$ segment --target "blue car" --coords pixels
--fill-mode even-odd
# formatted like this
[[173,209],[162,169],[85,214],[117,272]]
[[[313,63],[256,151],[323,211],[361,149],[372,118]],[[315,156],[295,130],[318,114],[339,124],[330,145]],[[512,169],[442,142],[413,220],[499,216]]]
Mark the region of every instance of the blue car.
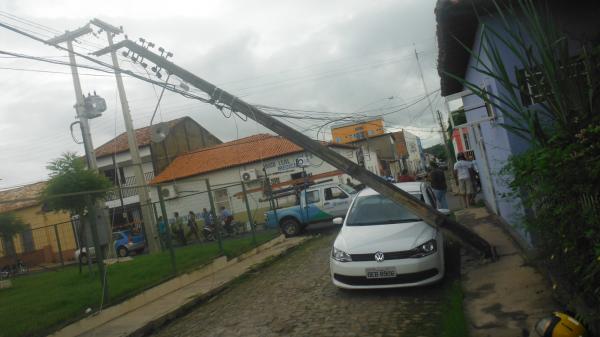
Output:
[[131,251],[135,251],[139,253],[143,251],[145,247],[145,241],[144,237],[142,233],[138,234],[134,234],[129,229],[124,231],[114,232],[112,235],[114,246],[116,252],[119,257],[123,257],[128,256]]
[[[141,253],[145,247],[145,241],[143,233],[135,234],[130,230],[122,230],[124,231],[113,232],[112,234],[113,246],[116,252],[119,257],[124,257],[129,255],[131,251],[135,251],[137,253]],[[81,261],[81,263],[86,264],[88,255],[85,247],[75,250],[75,259]],[[95,252],[94,247],[90,247],[90,251],[92,259],[95,259]]]

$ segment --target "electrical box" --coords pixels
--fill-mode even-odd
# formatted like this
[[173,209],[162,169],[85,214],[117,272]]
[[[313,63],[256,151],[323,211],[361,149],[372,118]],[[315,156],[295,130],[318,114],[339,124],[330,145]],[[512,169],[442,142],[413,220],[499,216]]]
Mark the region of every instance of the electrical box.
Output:
[[[104,208],[96,208],[96,224],[100,246],[104,246],[109,245],[112,238],[112,230],[109,219],[108,210]],[[75,228],[76,232],[78,247],[82,247],[86,246],[93,247],[94,243],[91,228],[92,227],[87,216],[84,217],[82,222],[79,216],[74,216],[71,220]]]
[[106,104],[105,99],[95,94],[93,96],[88,94],[88,96],[84,98],[84,108],[81,113],[84,118],[91,119],[101,116],[106,109]]

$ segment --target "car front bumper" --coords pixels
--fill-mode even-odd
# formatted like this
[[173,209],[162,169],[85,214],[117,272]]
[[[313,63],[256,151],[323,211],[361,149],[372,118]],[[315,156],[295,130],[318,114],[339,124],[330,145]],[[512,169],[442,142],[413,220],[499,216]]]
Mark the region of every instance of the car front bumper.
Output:
[[[337,261],[330,257],[330,268],[331,278],[334,285],[341,288],[352,289],[397,288],[395,287],[411,287],[425,285],[437,282],[443,278],[445,273],[444,264],[443,248],[433,254],[420,258],[411,258],[391,260],[386,260],[381,262],[371,261],[341,262]],[[396,274],[396,278],[367,279],[366,274],[366,268],[394,268]]]

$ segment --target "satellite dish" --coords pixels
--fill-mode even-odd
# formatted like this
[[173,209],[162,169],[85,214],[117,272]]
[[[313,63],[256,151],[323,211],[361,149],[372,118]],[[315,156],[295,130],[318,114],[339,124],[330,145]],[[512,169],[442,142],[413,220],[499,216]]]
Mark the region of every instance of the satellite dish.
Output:
[[162,142],[167,136],[170,130],[169,126],[165,123],[158,123],[160,124],[153,125],[151,128],[151,138],[152,142],[157,143]]

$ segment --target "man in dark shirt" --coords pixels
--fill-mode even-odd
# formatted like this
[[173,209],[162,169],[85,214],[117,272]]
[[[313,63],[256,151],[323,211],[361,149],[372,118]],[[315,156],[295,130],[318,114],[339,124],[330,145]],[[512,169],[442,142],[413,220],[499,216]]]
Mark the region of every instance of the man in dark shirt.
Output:
[[429,175],[430,182],[432,190],[433,190],[435,195],[438,202],[438,208],[447,209],[448,207],[446,196],[446,192],[447,188],[446,184],[446,180],[444,172],[438,167],[437,163],[433,162],[429,165],[431,165],[432,169]]

